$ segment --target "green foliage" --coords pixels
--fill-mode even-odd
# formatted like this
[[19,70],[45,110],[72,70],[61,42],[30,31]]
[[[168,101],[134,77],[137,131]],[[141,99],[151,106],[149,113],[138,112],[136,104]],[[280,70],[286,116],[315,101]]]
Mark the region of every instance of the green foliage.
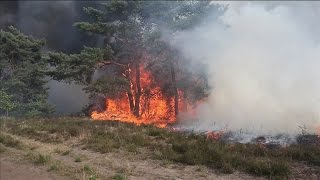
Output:
[[[190,29],[205,21],[205,17],[208,12],[215,12],[216,19],[225,12],[225,7],[211,3],[208,1],[194,1],[190,2],[172,1],[107,1],[97,8],[89,7],[85,7],[84,12],[89,16],[90,20],[86,22],[77,22],[73,24],[81,31],[103,36],[106,49],[90,48],[86,48],[79,54],[67,55],[60,53],[53,53],[49,55],[49,60],[54,67],[50,74],[57,80],[75,81],[84,85],[86,90],[92,96],[97,94],[105,96],[114,96],[118,93],[122,93],[130,88],[130,81],[129,68],[137,64],[146,64],[148,69],[154,74],[154,79],[168,97],[177,96],[177,88],[184,91],[185,99],[191,101],[195,101],[207,96],[209,87],[208,88],[203,69],[199,69],[200,74],[190,72],[190,63],[181,63],[186,60],[181,56],[179,56],[179,52],[167,44],[160,33],[163,27],[168,27],[168,33],[173,33]],[[93,73],[97,69],[105,73],[105,76],[101,76],[93,80]],[[106,65],[117,64],[122,66],[111,66],[112,72],[105,71]],[[176,73],[176,78],[172,79],[173,73]]]
[[207,13],[213,13],[212,15],[217,19],[225,12],[227,7],[223,5],[214,4],[209,1],[150,1],[145,3],[145,7],[143,9],[143,15],[148,17],[161,26],[167,27],[174,31],[181,31],[190,29],[195,27],[201,23],[205,23],[206,18],[209,14]]
[[61,53],[49,53],[48,62],[54,67],[48,73],[56,80],[63,80],[69,82],[74,81],[81,84],[89,84],[93,75],[97,63],[106,59],[111,58],[107,56],[111,54],[111,49],[107,47],[106,49],[93,48],[85,47],[80,54],[74,54],[68,55]]
[[106,95],[114,96],[118,94],[120,92],[125,92],[129,90],[130,83],[127,79],[123,77],[111,76],[103,76],[97,80],[93,83],[88,86],[85,90],[92,93]]
[[8,115],[8,111],[13,109],[15,106],[15,105],[12,101],[11,99],[13,98],[7,94],[6,93],[6,92],[0,90],[0,109],[6,110],[7,112],[7,117]]
[[1,103],[2,108],[8,110],[12,109],[12,115],[17,116],[30,116],[47,115],[52,112],[52,108],[48,105],[47,100],[48,94],[46,85],[47,81],[45,78],[48,67],[42,53],[42,48],[44,45],[44,41],[35,39],[29,36],[23,34],[13,27],[9,26],[7,31],[0,30],[0,82],[1,80],[0,89],[2,89],[1,96],[5,96]]

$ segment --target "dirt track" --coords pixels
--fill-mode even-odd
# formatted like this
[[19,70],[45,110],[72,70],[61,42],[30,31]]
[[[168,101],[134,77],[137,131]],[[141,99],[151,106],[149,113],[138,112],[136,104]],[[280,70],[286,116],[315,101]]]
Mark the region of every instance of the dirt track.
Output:
[[61,180],[65,179],[61,177],[47,171],[45,168],[41,167],[35,167],[34,165],[21,163],[7,157],[1,157],[0,160],[0,179],[3,180]]

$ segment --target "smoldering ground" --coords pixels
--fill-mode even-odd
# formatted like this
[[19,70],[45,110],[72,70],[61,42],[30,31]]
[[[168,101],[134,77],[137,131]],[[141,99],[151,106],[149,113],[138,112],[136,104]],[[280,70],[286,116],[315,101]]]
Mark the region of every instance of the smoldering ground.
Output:
[[192,124],[192,129],[204,130],[221,129],[242,130],[261,134],[286,133],[296,133],[300,131],[299,127],[304,126],[313,133],[316,127],[320,127],[320,46],[319,42],[320,26],[318,22],[320,15],[320,2],[233,2],[222,2],[230,6],[221,18],[219,23],[215,21],[210,21],[210,17],[199,26],[189,31],[175,34],[171,43],[183,53],[185,57],[194,61],[205,63],[209,68],[209,83],[213,88],[207,103],[198,106],[198,120],[196,124]]

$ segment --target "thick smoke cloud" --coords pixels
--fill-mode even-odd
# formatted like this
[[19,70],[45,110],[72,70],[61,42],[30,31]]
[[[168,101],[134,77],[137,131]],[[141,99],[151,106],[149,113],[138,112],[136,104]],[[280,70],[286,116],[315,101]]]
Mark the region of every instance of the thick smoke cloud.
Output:
[[295,133],[299,131],[299,127],[304,125],[311,131],[320,126],[320,46],[319,42],[320,27],[319,23],[320,13],[320,2],[294,2],[244,2],[236,3],[223,2],[230,5],[226,13],[221,17],[221,22],[228,26],[223,26],[214,21],[210,21],[210,16],[206,22],[190,31],[181,33],[173,37],[173,44],[189,59],[207,64],[210,70],[209,82],[213,89],[206,104],[198,106],[199,121],[195,129],[208,130],[226,128],[234,130],[243,130],[256,133]]

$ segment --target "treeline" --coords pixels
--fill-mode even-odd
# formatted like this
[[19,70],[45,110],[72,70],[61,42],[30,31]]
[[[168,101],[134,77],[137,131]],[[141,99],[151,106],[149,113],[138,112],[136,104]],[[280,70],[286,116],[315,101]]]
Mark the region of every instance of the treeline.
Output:
[[74,27],[89,35],[99,35],[103,42],[102,48],[92,47],[86,47],[77,54],[67,54],[60,52],[44,52],[45,41],[26,36],[13,27],[9,27],[6,31],[0,30],[0,76],[1,114],[10,114],[14,116],[28,116],[49,115],[54,109],[47,103],[48,91],[46,84],[50,78],[60,81],[73,82],[83,85],[88,94],[93,98],[100,97],[104,98],[120,96],[125,94],[128,98],[128,103],[133,114],[138,117],[140,113],[139,105],[140,97],[149,92],[147,89],[141,90],[140,79],[141,67],[152,73],[153,82],[160,86],[162,93],[169,98],[173,97],[175,106],[174,110],[177,115],[179,110],[178,103],[178,91],[183,92],[183,99],[191,103],[195,102],[207,96],[209,89],[206,77],[205,65],[199,64],[191,68],[191,62],[176,49],[169,44],[169,40],[164,37],[170,37],[179,32],[191,29],[202,23],[209,12],[215,12],[217,18],[225,12],[226,8],[207,1],[186,2],[166,1],[110,1],[95,7],[84,7],[84,11],[91,20],[83,22],[75,22]]

